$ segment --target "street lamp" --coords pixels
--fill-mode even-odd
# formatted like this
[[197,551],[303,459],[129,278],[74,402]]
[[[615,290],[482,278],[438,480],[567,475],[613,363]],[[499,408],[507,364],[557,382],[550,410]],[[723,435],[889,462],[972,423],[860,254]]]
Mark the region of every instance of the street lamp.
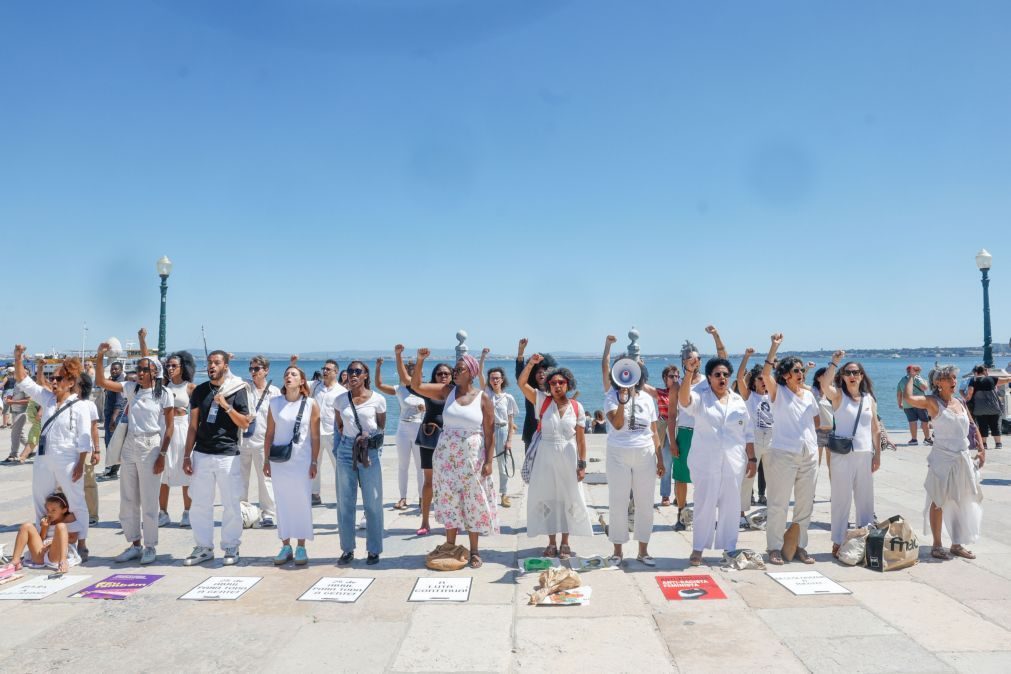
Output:
[[157,272],[161,279],[160,290],[161,299],[160,310],[159,338],[158,343],[158,354],[160,358],[164,358],[166,353],[166,309],[167,281],[172,269],[172,263],[167,256],[164,256],[156,262]]
[[977,266],[982,274],[983,300],[984,337],[983,352],[984,366],[991,369],[994,365],[993,360],[989,300],[989,279],[988,274],[992,261],[992,257],[986,249],[981,249],[975,258]]

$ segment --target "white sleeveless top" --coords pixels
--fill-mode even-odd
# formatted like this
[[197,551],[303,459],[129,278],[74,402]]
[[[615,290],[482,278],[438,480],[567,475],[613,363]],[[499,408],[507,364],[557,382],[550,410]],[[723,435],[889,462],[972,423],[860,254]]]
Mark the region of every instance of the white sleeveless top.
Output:
[[483,390],[469,405],[462,405],[456,402],[456,388],[455,386],[447,398],[443,414],[443,430],[470,431],[480,431],[482,428],[483,416],[481,405],[484,394]]
[[302,450],[307,447],[311,448],[311,414],[316,402],[313,398],[308,398],[301,418],[298,443],[293,436],[295,424],[301,404],[301,398],[295,401],[288,401],[283,394],[269,399],[265,405],[269,407],[274,423],[274,433],[273,444],[282,445],[293,441],[292,456],[300,455]]
[[934,449],[954,453],[967,452],[969,445],[968,440],[969,418],[964,409],[964,402],[960,405],[957,412],[951,407],[946,405],[939,397],[935,397],[940,409],[938,416],[931,420],[932,427],[934,432]]
[[188,391],[189,382],[184,381],[177,385],[170,382],[165,384],[164,388],[172,393],[174,398],[173,407],[185,409],[187,415],[190,411],[190,395]]
[[[868,394],[863,395],[863,409],[860,411],[860,401],[851,399],[845,392],[841,392],[841,402],[839,408],[834,410],[835,424],[835,434],[840,437],[853,437],[853,452],[869,452],[873,451],[872,435],[873,397]],[[853,432],[854,425],[857,421],[857,413],[861,412],[855,435]]]

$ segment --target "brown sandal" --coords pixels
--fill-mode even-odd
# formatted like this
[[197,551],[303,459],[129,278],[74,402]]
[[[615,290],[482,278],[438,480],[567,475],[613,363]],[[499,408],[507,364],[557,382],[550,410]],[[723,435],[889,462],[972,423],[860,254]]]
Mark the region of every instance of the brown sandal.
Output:
[[942,560],[952,560],[952,555],[946,550],[941,546],[933,546],[931,550],[931,557]]
[[950,554],[954,556],[972,560],[976,558],[975,554],[965,548],[961,545],[953,545],[950,549]]
[[542,552],[542,557],[554,558],[559,556],[559,551],[557,547],[553,544],[549,544]]
[[804,548],[797,548],[796,555],[798,560],[805,564],[811,565],[816,563],[816,560],[808,554]]
[[470,556],[470,567],[474,569],[480,568],[483,564],[482,560],[478,553],[472,553]]
[[778,550],[772,550],[768,552],[770,565],[771,564],[779,566],[784,564],[782,553]]
[[573,556],[573,553],[569,545],[563,543],[558,550],[558,556],[560,560],[566,560]]
[[691,566],[695,567],[700,566],[703,558],[703,553],[700,551],[693,551],[689,558],[689,562]]
[[405,510],[408,508],[406,499],[401,498],[393,507],[393,509],[398,510]]

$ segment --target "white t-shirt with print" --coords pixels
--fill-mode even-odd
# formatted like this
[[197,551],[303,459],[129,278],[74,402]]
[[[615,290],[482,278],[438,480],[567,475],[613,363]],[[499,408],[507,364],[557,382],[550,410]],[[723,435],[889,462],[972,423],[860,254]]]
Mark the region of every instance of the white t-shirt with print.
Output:
[[[609,431],[607,435],[607,443],[611,446],[623,448],[634,448],[653,447],[653,438],[651,424],[657,420],[658,414],[655,402],[647,393],[639,391],[625,406],[625,422],[622,428],[615,428],[608,418]],[[617,391],[612,387],[605,396],[605,414],[618,409],[619,405]],[[635,426],[631,427],[631,410],[633,403],[635,407]]]

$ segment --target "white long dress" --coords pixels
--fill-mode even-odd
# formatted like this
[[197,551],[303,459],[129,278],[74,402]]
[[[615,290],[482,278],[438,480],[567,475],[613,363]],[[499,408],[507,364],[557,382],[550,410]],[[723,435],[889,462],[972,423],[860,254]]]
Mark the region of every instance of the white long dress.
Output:
[[[576,416],[574,400],[569,403],[563,417],[559,417],[557,405],[552,402],[547,408],[541,421],[541,439],[531,475],[527,500],[527,533],[529,537],[566,533],[576,536],[593,536],[592,526],[586,504],[582,486],[577,477],[577,464],[576,425],[585,424],[585,414],[579,405],[580,415]],[[539,411],[543,406],[546,395],[538,390],[535,409]]]
[[[312,499],[312,481],[309,475],[312,451],[311,444],[310,421],[315,400],[308,398],[302,415],[298,443],[293,442],[291,457],[287,462],[270,462],[271,474],[276,504],[277,528],[278,537],[282,540],[291,538],[313,540]],[[282,395],[270,399],[270,413],[274,421],[274,445],[284,444],[293,439],[294,427],[301,403],[301,399],[291,402]]]
[[926,499],[923,531],[929,532],[929,515],[931,502],[943,509],[943,525],[948,531],[953,545],[964,545],[975,543],[980,533],[982,516],[982,493],[979,472],[969,453],[968,436],[969,419],[963,405],[958,413],[937,399],[941,411],[932,422],[934,433],[934,444],[928,456],[928,473],[925,481]]
[[[175,415],[173,419],[173,434],[166,454],[164,468],[161,478],[161,483],[170,487],[189,487],[190,478],[183,470],[182,465],[190,418],[189,387],[189,382],[183,382],[177,385],[169,383],[164,386],[174,397]],[[180,409],[185,409],[185,413],[180,414]]]

